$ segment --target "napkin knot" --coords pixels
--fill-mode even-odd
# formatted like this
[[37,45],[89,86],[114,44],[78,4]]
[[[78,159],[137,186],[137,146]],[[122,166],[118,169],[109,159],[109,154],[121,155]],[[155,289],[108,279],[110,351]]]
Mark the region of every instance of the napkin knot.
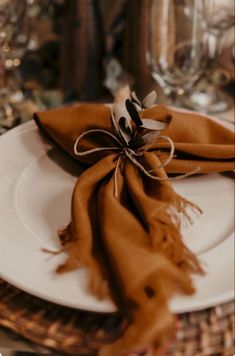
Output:
[[[118,194],[117,173],[121,162],[126,158],[130,160],[136,168],[137,168],[145,175],[151,179],[161,181],[176,179],[181,179],[196,173],[201,169],[199,167],[192,171],[172,178],[167,177],[160,177],[157,175],[152,174],[153,170],[147,170],[141,162],[137,159],[145,154],[144,153],[149,151],[155,144],[161,141],[168,142],[170,150],[166,158],[162,160],[160,165],[156,158],[156,166],[154,170],[155,172],[169,164],[174,156],[175,148],[174,143],[170,137],[160,134],[165,127],[165,122],[159,122],[149,119],[140,119],[138,112],[135,108],[134,104],[127,100],[126,102],[126,106],[135,125],[135,129],[130,125],[127,118],[123,116],[116,118],[115,115],[115,107],[111,109],[111,118],[116,134],[112,133],[107,130],[97,128],[88,130],[78,136],[74,144],[74,155],[82,157],[102,151],[117,151],[117,160],[114,172],[114,188],[115,198]],[[96,133],[109,136],[114,142],[114,146],[109,146],[97,147],[83,151],[79,151],[78,149],[80,141],[87,135],[98,134]],[[138,135],[143,129],[147,130],[147,134]],[[133,120],[133,109],[135,117]],[[137,114],[138,118],[139,122],[137,120]]]

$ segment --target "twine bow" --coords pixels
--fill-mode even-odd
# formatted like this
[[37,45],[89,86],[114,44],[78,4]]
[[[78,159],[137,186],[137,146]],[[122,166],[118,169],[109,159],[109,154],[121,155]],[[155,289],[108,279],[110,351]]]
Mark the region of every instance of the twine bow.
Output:
[[[162,178],[152,174],[152,171],[148,171],[137,159],[152,148],[154,144],[164,141],[168,143],[170,147],[170,151],[168,157],[154,168],[158,170],[168,165],[174,156],[175,150],[174,143],[169,136],[161,135],[162,128],[165,128],[166,124],[162,122],[158,122],[151,119],[141,119],[138,110],[139,108],[143,109],[143,104],[141,104],[135,95],[135,93],[132,93],[132,100],[127,99],[124,103],[130,118],[134,121],[136,127],[134,132],[127,117],[118,115],[123,111],[123,103],[115,104],[113,108],[111,108],[111,117],[114,128],[116,132],[116,135],[106,130],[100,129],[91,129],[84,132],[76,139],[74,146],[74,154],[81,157],[84,156],[102,151],[118,151],[118,157],[114,173],[114,183],[115,197],[118,196],[117,174],[120,163],[124,158],[128,158],[141,172],[151,179],[161,181],[176,179],[181,179],[196,173],[200,170],[200,167],[188,173],[176,176],[171,178],[167,177]],[[80,142],[85,136],[97,133],[106,135],[112,138],[115,144],[115,146],[98,147],[81,152],[77,150]],[[142,136],[138,137],[137,132],[139,128],[148,129],[148,133]],[[150,93],[144,100],[151,94]]]

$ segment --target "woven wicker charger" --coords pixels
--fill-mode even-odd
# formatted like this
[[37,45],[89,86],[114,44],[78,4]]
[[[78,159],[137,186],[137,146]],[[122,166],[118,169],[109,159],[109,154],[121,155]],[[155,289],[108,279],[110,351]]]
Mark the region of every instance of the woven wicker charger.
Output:
[[[11,330],[29,340],[60,353],[82,355],[96,355],[101,346],[119,337],[125,327],[125,320],[118,314],[103,314],[87,312],[64,307],[39,299],[19,290],[0,279],[0,325]],[[166,354],[175,356],[224,355],[229,356],[233,355],[234,335],[233,329],[234,321],[234,307],[233,302],[198,312],[186,313],[179,316],[178,321],[178,328],[176,339],[168,349]]]

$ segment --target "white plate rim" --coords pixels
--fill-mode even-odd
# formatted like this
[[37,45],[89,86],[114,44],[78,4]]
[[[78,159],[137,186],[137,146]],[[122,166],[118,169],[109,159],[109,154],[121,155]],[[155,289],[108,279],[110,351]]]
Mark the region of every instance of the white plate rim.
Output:
[[[203,303],[201,302],[196,303],[189,309],[176,310],[178,309],[173,307],[174,311],[178,313],[185,312],[202,309],[219,304],[231,301],[234,297],[234,293],[229,292],[219,296],[215,296],[212,301],[212,299],[206,300],[205,299]],[[15,281],[8,278],[5,274],[0,272],[1,277],[8,282],[13,285],[31,294],[58,304],[63,305],[70,307],[79,308],[75,305],[71,305],[71,303],[67,304],[63,302],[58,298],[54,298],[53,300],[48,299],[43,293],[40,295],[35,293],[35,291],[29,287],[25,290],[25,286],[23,286]],[[23,124],[13,129],[1,136],[0,145],[4,137],[8,137],[16,135],[20,135],[25,132],[38,129],[33,121],[28,122]],[[222,126],[232,129],[232,123],[228,123],[222,122],[217,118],[206,115],[202,115],[218,123]],[[180,112],[192,112],[187,110],[182,110],[173,108]],[[88,310],[85,305],[80,307],[80,309]],[[234,239],[232,235],[227,239],[229,240]],[[94,309],[92,309],[88,309],[91,311],[98,311]],[[109,311],[101,310],[103,312],[111,312]]]

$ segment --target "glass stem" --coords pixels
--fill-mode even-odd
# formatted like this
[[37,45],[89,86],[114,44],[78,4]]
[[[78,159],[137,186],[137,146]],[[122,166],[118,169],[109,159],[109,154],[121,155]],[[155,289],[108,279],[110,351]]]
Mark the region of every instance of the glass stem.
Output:
[[208,67],[209,71],[214,70],[216,67],[217,59],[220,53],[221,42],[222,36],[221,34],[217,35],[211,33],[209,36],[209,56]]
[[175,90],[171,88],[172,89],[168,89],[165,93],[168,99],[168,104],[174,106],[180,106],[180,98],[183,93],[184,92],[180,93],[179,94],[178,90]]
[[175,105],[177,101],[177,95],[176,91],[172,90],[169,95],[169,100],[172,105]]

